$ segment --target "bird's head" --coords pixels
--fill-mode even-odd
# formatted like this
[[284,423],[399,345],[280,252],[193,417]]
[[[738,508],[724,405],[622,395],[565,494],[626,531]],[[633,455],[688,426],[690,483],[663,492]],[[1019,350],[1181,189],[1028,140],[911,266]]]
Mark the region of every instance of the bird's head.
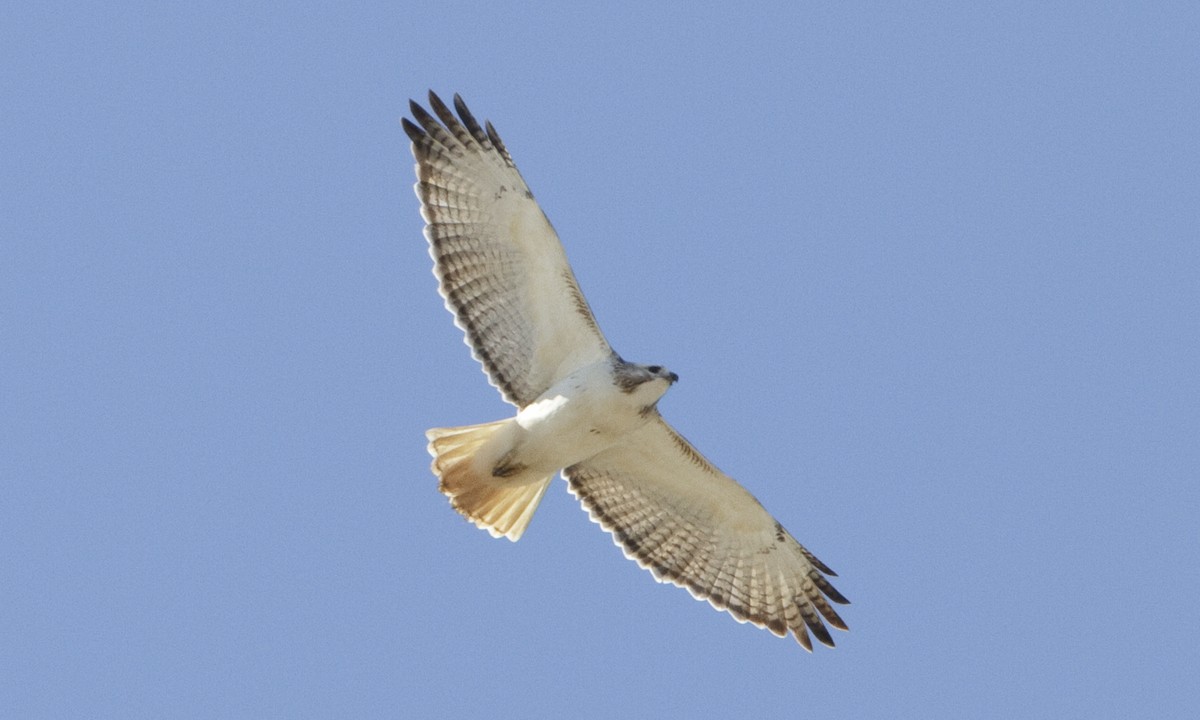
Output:
[[679,378],[677,374],[668,370],[662,366],[656,365],[649,365],[647,366],[642,366],[649,375],[651,380],[657,379],[666,381],[669,386],[677,382]]
[[614,383],[625,393],[636,397],[637,401],[644,406],[652,407],[671,385],[678,381],[678,375],[659,365],[644,365],[618,360],[614,367]]

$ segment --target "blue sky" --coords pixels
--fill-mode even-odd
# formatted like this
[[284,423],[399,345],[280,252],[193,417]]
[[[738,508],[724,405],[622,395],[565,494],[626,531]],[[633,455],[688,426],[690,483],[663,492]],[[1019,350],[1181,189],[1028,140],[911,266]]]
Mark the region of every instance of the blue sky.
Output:
[[[328,5],[214,3],[115,8],[106,3],[5,5],[0,20],[0,568],[0,715],[7,717],[914,717],[1183,717],[1200,705],[1200,531],[1200,11],[1191,3],[756,4],[700,9],[688,4],[400,3]],[[662,412],[719,466],[742,481],[807,546],[839,573],[850,631],[814,654],[718,613],[628,562],[556,481],[521,542],[496,541],[460,519],[437,492],[422,438],[425,428],[488,421],[512,413],[481,375],[436,293],[413,192],[412,158],[397,119],[431,87],[493,121],[559,233],[603,329],[623,356],[679,372]]]

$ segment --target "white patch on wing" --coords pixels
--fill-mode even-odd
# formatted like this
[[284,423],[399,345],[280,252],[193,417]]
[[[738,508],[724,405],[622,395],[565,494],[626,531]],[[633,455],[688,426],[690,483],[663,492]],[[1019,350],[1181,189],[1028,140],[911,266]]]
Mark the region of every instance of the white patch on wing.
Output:
[[542,398],[524,408],[518,415],[517,420],[520,425],[526,429],[545,420],[551,415],[564,406],[569,400],[566,396],[560,394],[547,398]]

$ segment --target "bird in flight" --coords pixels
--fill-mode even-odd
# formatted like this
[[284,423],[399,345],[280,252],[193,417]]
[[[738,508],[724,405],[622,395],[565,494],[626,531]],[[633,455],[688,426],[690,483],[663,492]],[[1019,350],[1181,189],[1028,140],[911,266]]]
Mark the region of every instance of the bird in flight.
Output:
[[659,581],[677,584],[741,622],[749,622],[782,637],[790,633],[811,652],[810,633],[827,646],[835,645],[826,625],[848,629],[830,603],[848,603],[825,577],[837,575],[804,547],[741,485],[715,467],[661,417],[656,404],[678,377],[664,367],[627,362],[608,344],[580,289],[560,241],[491,123],[480,124],[456,94],[453,111],[431,91],[428,110],[410,101],[412,119],[401,120],[416,161],[416,191],[441,295],[490,381],[518,411],[514,417],[478,425],[430,429],[426,434],[440,488],[458,512],[496,537],[519,540],[555,474],[561,472],[573,494],[625,552]]

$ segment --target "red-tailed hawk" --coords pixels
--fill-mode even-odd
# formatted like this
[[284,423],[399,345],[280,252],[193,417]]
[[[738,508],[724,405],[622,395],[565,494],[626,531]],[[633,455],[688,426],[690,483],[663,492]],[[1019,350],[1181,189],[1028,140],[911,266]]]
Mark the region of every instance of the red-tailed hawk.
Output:
[[491,382],[518,411],[515,417],[481,425],[428,430],[433,470],[455,509],[495,537],[520,538],[554,475],[560,471],[590,514],[633,559],[659,579],[687,588],[695,597],[783,637],[790,631],[801,645],[811,650],[810,632],[829,647],[834,644],[825,623],[844,630],[846,626],[830,604],[848,602],[825,578],[836,574],[803,547],[738,483],[718,470],[660,416],[656,403],[678,377],[661,366],[627,363],[609,346],[582,294],[556,234],[490,123],[481,126],[456,94],[456,115],[432,91],[428,97],[434,116],[412,101],[413,120],[402,120],[416,159],[417,193],[442,296]]

